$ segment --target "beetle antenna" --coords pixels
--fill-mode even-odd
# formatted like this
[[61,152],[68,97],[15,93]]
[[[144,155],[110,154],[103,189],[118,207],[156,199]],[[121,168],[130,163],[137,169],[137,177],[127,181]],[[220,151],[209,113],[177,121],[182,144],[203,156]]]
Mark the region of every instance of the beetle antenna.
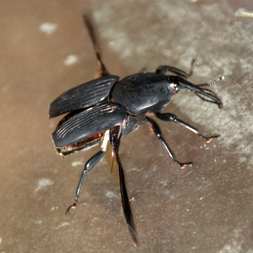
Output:
[[192,83],[181,77],[177,76],[173,76],[169,78],[172,81],[179,84],[179,88],[189,90],[195,93],[198,97],[204,101],[216,104],[219,108],[223,108],[223,104],[221,100],[216,94],[215,92],[207,88],[204,88],[204,85],[195,85]]
[[109,73],[102,59],[101,49],[97,40],[96,32],[92,23],[92,21],[91,17],[87,15],[83,15],[83,19],[84,23],[87,28],[88,33],[92,42],[93,48],[94,49],[97,61],[98,69],[97,68],[98,76],[100,77],[109,74]]

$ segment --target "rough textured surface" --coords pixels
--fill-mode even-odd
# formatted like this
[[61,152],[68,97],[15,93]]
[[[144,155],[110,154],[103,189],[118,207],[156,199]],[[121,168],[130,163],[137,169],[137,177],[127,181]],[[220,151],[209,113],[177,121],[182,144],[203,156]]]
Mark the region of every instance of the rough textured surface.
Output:
[[[217,1],[191,0],[124,1],[82,1],[78,4],[67,1],[29,1],[25,4],[17,0],[4,3],[0,11],[1,43],[0,96],[1,100],[0,129],[1,148],[0,159],[1,194],[0,199],[0,253],[49,252],[115,252],[230,253],[253,253],[253,202],[252,115],[253,21],[251,13],[253,9],[252,1]],[[69,216],[64,215],[65,208],[71,203],[73,191],[83,162],[93,154],[95,150],[88,150],[63,159],[56,155],[49,136],[57,121],[48,119],[48,104],[58,95],[71,86],[93,78],[95,66],[95,61],[90,42],[81,20],[82,12],[91,12],[99,32],[105,60],[111,72],[122,76],[139,70],[144,66],[149,69],[168,63],[188,70],[192,58],[197,58],[193,80],[197,82],[210,82],[223,99],[225,106],[222,112],[214,106],[201,102],[198,98],[187,93],[178,95],[167,110],[175,112],[183,119],[193,123],[205,132],[221,134],[221,138],[208,145],[189,132],[174,125],[161,124],[167,139],[180,159],[194,161],[194,167],[181,171],[166,155],[146,125],[122,141],[121,156],[125,169],[140,240],[139,249],[133,246],[122,216],[118,188],[107,169],[106,161],[102,162],[90,176],[82,194],[82,204]],[[221,76],[225,76],[223,81],[216,81]]]

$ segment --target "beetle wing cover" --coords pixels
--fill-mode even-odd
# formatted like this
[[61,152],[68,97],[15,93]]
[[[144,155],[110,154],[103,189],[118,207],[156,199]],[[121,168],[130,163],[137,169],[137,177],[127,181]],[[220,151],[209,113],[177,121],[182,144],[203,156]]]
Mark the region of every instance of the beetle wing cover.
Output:
[[84,140],[88,138],[96,133],[102,132],[106,130],[111,128],[117,124],[120,124],[124,119],[127,114],[114,105],[105,104],[101,104],[94,107],[85,110],[76,114],[65,121],[61,121],[56,128],[52,135],[55,144],[58,148],[77,143],[78,142]]
[[68,90],[58,97],[50,104],[49,113],[49,117],[55,117],[60,115],[64,113],[73,111],[86,108],[92,106],[105,99],[109,94],[113,85],[118,81],[119,77],[114,75],[107,75],[100,78],[84,83],[73,88]]

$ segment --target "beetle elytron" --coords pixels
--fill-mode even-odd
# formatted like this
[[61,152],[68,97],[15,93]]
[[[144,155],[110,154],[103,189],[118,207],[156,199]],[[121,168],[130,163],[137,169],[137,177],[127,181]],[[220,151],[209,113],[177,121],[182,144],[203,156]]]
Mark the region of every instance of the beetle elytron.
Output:
[[87,17],[83,17],[91,38],[96,55],[99,69],[99,76],[98,78],[82,84],[65,92],[54,100],[50,105],[49,114],[50,118],[55,117],[67,113],[59,123],[52,135],[53,140],[57,150],[60,154],[65,155],[72,153],[75,151],[99,144],[101,145],[101,150],[94,155],[86,162],[82,171],[80,177],[75,193],[75,199],[73,204],[69,206],[66,212],[77,205],[79,198],[82,184],[87,175],[104,156],[109,144],[112,146],[112,156],[115,160],[118,168],[121,198],[124,215],[131,235],[135,243],[137,243],[137,234],[128,196],[123,168],[119,155],[119,150],[121,137],[130,133],[136,129],[141,123],[145,122],[150,125],[154,133],[160,141],[163,147],[171,158],[182,167],[192,164],[179,161],[167,143],[156,121],[148,115],[151,113],[160,120],[176,123],[184,127],[208,141],[218,136],[207,136],[203,135],[194,127],[178,118],[177,116],[171,113],[163,113],[162,110],[170,101],[173,95],[182,90],[192,91],[201,99],[208,102],[216,104],[220,109],[222,106],[222,102],[213,91],[207,88],[208,84],[202,84],[196,85],[187,80],[191,76],[193,67],[193,61],[191,67],[191,71],[187,73],[175,67],[164,65],[160,66],[153,72],[140,72],[120,79],[120,77],[109,73],[102,60],[95,34],[90,21]]

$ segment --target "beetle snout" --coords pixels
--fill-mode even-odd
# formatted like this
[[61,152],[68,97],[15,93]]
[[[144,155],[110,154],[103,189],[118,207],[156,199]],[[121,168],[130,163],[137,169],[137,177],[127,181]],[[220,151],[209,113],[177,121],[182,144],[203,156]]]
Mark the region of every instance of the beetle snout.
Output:
[[172,93],[173,94],[177,93],[180,90],[186,90],[190,91],[194,93],[201,99],[204,101],[216,104],[219,108],[222,108],[223,104],[221,100],[216,94],[215,92],[209,89],[199,85],[196,85],[181,77],[177,76],[172,76],[174,77],[170,77],[170,82],[169,87]]
[[223,106],[223,104],[221,100],[216,94],[215,92],[207,88],[204,88],[200,86],[192,84],[188,82],[186,83],[182,83],[181,88],[184,89],[191,91],[197,95],[201,100],[212,103],[216,104],[219,108],[222,108]]

